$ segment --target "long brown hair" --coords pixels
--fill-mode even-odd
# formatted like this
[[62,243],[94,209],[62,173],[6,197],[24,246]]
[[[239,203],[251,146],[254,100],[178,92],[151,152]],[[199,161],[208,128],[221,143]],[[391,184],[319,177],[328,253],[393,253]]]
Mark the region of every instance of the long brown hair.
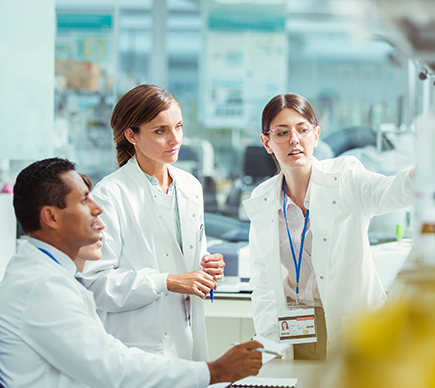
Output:
[[174,96],[162,88],[158,86],[150,84],[144,84],[136,87],[129,91],[121,97],[115,107],[111,117],[111,126],[113,131],[114,143],[116,143],[117,159],[119,167],[124,166],[135,153],[134,146],[125,138],[125,132],[128,128],[132,129],[134,133],[138,133],[142,124],[147,123],[154,119],[159,113],[169,108],[172,103],[178,103]]

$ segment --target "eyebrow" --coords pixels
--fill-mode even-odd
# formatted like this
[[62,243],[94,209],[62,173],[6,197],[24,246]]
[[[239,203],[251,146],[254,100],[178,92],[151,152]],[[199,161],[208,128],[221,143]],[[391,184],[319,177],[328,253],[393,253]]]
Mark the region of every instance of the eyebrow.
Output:
[[[171,126],[168,125],[158,125],[154,127],[149,128],[152,130],[160,128],[166,128]],[[182,120],[180,120],[177,124],[177,125],[184,122],[183,118]]]
[[[309,125],[311,124],[307,121],[302,122],[298,123],[294,126],[296,127],[304,125]],[[289,128],[290,126],[291,125],[283,124],[278,124],[273,128],[282,127]]]

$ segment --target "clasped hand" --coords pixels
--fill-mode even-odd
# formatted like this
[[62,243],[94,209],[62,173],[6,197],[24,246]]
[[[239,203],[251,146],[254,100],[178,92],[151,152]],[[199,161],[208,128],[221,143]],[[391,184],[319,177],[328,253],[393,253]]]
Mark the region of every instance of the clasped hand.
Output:
[[168,291],[185,294],[192,294],[204,299],[211,289],[216,289],[217,285],[216,280],[222,279],[223,269],[225,266],[222,255],[218,253],[210,255],[205,255],[202,259],[200,264],[204,269],[180,274],[169,274],[167,278],[166,284]]

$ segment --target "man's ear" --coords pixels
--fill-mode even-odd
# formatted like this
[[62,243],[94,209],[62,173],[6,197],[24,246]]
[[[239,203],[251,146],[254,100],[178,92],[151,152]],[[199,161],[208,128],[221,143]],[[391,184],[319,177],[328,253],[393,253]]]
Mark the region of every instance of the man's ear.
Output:
[[40,213],[40,217],[41,227],[46,226],[51,229],[57,229],[58,223],[59,218],[57,213],[58,209],[56,207],[52,206],[45,206],[41,209]]
[[269,140],[268,136],[267,136],[262,133],[260,136],[260,138],[264,147],[269,154],[273,154],[273,150],[269,147]]

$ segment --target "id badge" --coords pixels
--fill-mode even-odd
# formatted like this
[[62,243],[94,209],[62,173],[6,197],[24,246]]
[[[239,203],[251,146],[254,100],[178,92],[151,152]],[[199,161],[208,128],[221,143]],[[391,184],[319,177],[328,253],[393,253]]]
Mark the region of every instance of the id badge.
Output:
[[277,309],[278,323],[280,342],[292,344],[297,344],[317,342],[315,319],[315,310],[313,306],[289,304]]

